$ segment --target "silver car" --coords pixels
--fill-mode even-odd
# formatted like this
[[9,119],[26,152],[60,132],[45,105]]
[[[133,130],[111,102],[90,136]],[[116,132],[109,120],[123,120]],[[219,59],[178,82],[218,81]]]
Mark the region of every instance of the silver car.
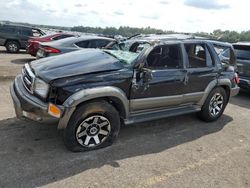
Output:
[[78,37],[70,37],[68,38],[55,41],[40,43],[40,46],[36,56],[38,58],[42,58],[57,55],[66,53],[78,50],[84,48],[102,48],[104,47],[111,42],[115,40],[113,39],[104,37],[94,36],[82,36]]

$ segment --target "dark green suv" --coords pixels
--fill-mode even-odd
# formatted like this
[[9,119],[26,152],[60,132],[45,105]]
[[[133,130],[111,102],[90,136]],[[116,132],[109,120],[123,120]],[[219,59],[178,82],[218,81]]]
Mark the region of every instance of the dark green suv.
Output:
[[7,51],[11,53],[15,53],[19,51],[21,49],[26,49],[29,37],[36,36],[41,36],[46,34],[41,30],[40,29],[26,26],[15,25],[5,24],[0,24],[0,46],[5,46]]

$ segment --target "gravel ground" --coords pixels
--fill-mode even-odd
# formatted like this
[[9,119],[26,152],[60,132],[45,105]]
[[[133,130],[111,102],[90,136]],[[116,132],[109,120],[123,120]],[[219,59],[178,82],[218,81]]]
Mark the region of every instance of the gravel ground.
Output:
[[[56,125],[22,121],[15,119],[9,92],[10,80],[0,81],[0,159],[0,187],[36,187],[40,186],[49,187],[164,187],[188,187],[192,188],[199,187],[217,187],[221,188],[240,187],[250,187],[250,98],[250,94],[244,93],[232,98],[224,114],[216,123],[205,123],[197,119],[194,114],[170,118],[122,127],[118,140],[113,146],[96,151],[81,153],[71,153],[65,149],[62,139],[62,131],[57,131]],[[8,58],[15,58],[16,55],[8,55]],[[3,58],[0,54],[0,62]],[[28,55],[20,54],[25,57]]]

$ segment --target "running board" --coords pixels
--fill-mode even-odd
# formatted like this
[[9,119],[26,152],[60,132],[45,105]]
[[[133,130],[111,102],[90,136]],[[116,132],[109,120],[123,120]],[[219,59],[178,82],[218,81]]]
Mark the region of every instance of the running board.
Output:
[[176,108],[168,109],[146,112],[142,112],[134,113],[130,114],[129,118],[124,120],[124,124],[130,124],[137,123],[154,120],[170,117],[175,116],[187,114],[197,112],[201,110],[202,109],[198,106],[187,106],[185,107],[180,107]]

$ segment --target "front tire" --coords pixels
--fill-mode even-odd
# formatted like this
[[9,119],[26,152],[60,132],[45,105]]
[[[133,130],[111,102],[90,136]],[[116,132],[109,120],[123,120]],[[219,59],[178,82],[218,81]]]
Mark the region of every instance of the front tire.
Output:
[[208,96],[201,110],[198,114],[198,117],[202,120],[208,122],[216,121],[223,113],[228,102],[228,97],[225,90],[223,88],[219,87],[214,89],[213,89]]
[[8,41],[5,46],[8,52],[11,53],[15,53],[19,52],[20,48],[20,44],[18,42],[14,41]]
[[99,101],[95,102],[87,103],[77,108],[76,110],[70,119],[68,125],[64,131],[64,140],[66,147],[70,150],[74,152],[95,150],[101,148],[106,147],[112,144],[117,137],[120,129],[120,119],[119,114],[116,110],[112,105],[105,101]]

